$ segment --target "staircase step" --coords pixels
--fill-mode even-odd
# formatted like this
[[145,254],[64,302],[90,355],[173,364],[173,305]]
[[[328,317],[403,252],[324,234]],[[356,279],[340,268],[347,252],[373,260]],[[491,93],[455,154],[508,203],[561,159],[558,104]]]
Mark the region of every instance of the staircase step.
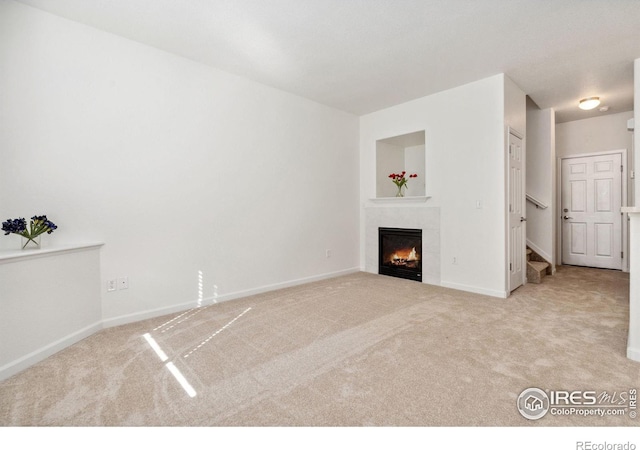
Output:
[[527,261],[530,261],[531,253],[532,255],[532,251],[529,247],[528,249],[527,247],[526,252]]
[[547,262],[531,261],[527,261],[527,278],[528,282],[537,284],[542,282],[542,278],[547,274],[547,270],[550,266]]

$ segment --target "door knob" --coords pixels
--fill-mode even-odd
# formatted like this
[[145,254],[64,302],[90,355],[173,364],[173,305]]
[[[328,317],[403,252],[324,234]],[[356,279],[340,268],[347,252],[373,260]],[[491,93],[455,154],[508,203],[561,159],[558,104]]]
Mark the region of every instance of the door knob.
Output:
[[573,219],[573,218],[566,215],[563,217],[563,219],[568,220],[569,219]]
[[523,222],[527,220],[526,218],[522,217],[521,216],[520,222]]

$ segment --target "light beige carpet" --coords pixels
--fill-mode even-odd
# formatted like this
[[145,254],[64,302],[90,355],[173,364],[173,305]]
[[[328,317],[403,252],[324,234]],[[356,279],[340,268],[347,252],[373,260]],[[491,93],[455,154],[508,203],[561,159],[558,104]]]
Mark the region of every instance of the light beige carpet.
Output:
[[515,399],[526,388],[620,392],[640,385],[640,364],[625,358],[628,320],[628,274],[613,271],[564,267],[542,284],[521,286],[509,299],[497,299],[379,275],[359,273],[236,300],[102,331],[11,378],[0,383],[0,426],[530,426],[638,426],[637,418],[617,417],[546,416],[534,422],[520,416]]

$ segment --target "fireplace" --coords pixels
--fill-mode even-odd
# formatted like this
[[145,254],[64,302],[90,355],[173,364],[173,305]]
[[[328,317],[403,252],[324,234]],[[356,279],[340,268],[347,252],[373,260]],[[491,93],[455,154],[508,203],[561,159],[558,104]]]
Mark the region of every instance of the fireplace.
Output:
[[418,281],[422,281],[422,229],[388,228],[379,228],[379,274],[387,275],[402,278]]

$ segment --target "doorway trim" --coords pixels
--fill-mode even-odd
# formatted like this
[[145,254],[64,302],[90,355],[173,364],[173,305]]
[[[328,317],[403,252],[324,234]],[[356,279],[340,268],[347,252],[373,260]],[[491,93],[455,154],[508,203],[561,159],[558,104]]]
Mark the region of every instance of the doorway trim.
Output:
[[506,231],[506,253],[505,257],[506,281],[506,295],[508,298],[515,289],[511,285],[511,271],[510,267],[512,242],[510,230],[510,205],[509,201],[510,197],[510,158],[509,154],[512,135],[522,141],[522,168],[521,187],[522,219],[522,253],[521,257],[522,273],[522,279],[521,283],[518,287],[523,286],[527,284],[527,279],[526,272],[527,268],[526,259],[526,171],[526,142],[524,134],[511,127],[507,127],[506,140],[505,157],[506,185],[505,189]]
[[[562,250],[563,246],[562,227],[562,172],[562,162],[569,159],[594,156],[602,156],[614,154],[621,154],[622,174],[622,184],[621,189],[622,207],[627,206],[628,198],[628,154],[627,149],[619,149],[617,150],[603,151],[599,152],[574,154],[560,157],[557,158],[557,163],[556,170],[557,178],[556,203],[558,210],[556,217],[556,257],[557,265],[562,265]],[[629,255],[628,232],[629,227],[628,218],[623,213],[621,236],[622,241],[620,246],[623,250],[622,267],[622,272],[629,272]]]

